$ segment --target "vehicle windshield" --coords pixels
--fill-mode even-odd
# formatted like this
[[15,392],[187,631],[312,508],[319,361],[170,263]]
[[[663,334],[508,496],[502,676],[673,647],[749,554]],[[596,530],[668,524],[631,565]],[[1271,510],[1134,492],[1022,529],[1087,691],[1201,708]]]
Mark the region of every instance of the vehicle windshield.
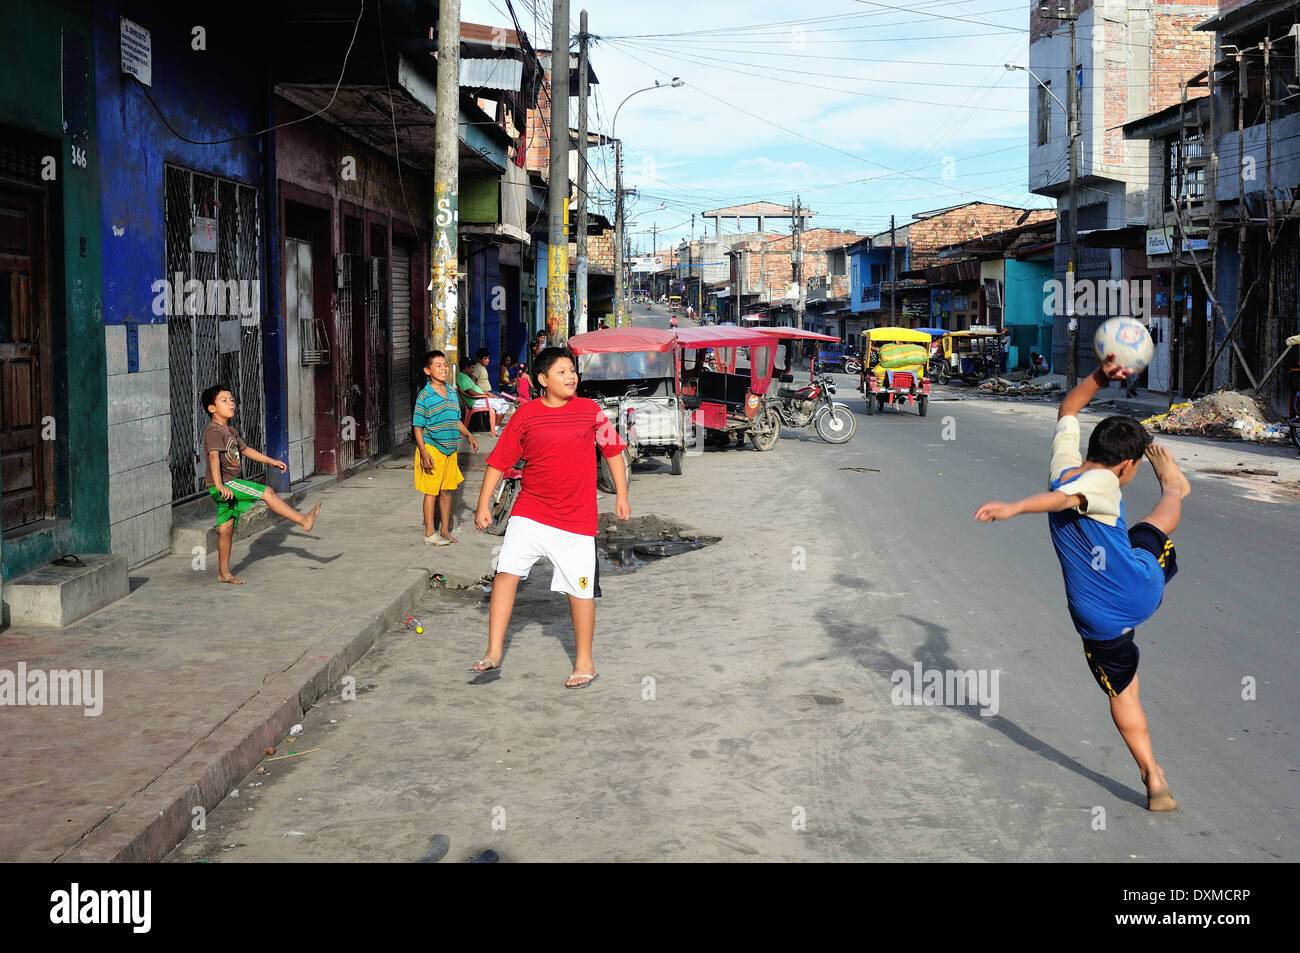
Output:
[[618,352],[590,353],[579,355],[579,374],[585,380],[637,380],[649,378],[674,378],[674,352],[661,352],[638,351],[633,352]]

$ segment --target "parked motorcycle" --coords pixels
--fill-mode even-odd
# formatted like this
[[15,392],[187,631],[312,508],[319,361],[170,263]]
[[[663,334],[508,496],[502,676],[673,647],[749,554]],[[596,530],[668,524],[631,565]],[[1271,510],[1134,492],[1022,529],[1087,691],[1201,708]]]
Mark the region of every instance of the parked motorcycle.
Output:
[[798,428],[806,427],[811,423],[820,438],[831,444],[845,443],[853,437],[856,429],[855,415],[847,405],[832,401],[836,388],[830,374],[816,374],[807,386],[794,387],[782,382],[775,395],[769,394],[767,401],[785,425]]
[[[628,404],[643,393],[645,389],[642,385],[632,384],[620,398],[616,396],[597,398],[608,419],[617,429],[619,438],[625,445],[622,455],[627,482],[631,481],[631,465],[640,453],[636,422],[636,407]],[[597,453],[597,489],[606,493],[617,492],[607,458],[603,454]],[[679,461],[674,472],[680,472],[680,457]]]
[[513,506],[520,492],[525,461],[521,459],[512,467],[505,470],[490,500],[490,509],[492,520],[487,530],[489,534],[500,536],[504,535]]

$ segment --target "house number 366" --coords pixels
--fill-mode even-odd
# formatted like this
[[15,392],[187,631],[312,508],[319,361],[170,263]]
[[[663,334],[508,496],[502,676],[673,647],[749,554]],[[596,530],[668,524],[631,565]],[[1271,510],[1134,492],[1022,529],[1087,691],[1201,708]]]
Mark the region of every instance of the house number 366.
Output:
[[73,165],[83,168],[87,165],[86,151],[74,145],[71,148],[71,157]]

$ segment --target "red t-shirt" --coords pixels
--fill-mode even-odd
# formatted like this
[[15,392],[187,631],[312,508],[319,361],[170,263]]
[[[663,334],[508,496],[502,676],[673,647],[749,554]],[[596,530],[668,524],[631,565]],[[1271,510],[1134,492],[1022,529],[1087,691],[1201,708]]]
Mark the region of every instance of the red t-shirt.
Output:
[[486,461],[487,466],[503,471],[515,465],[521,457],[525,460],[521,490],[511,513],[572,533],[595,537],[597,529],[596,462],[594,451],[597,447],[607,457],[617,456],[625,446],[598,404],[588,398],[575,397],[560,407],[549,407],[539,398],[518,406]]

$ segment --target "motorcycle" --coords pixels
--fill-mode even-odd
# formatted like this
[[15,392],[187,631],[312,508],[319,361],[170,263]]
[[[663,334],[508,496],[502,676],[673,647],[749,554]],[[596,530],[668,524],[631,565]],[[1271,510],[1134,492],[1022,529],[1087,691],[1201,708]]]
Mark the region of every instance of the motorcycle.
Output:
[[829,374],[824,373],[814,376],[810,384],[798,388],[782,384],[774,396],[769,395],[767,401],[785,425],[798,428],[806,427],[811,423],[821,439],[832,444],[845,443],[853,437],[856,429],[855,415],[846,404],[831,401],[836,392],[836,385]]
[[490,511],[492,520],[487,529],[488,534],[500,536],[504,535],[513,506],[520,492],[525,461],[521,459],[514,466],[504,470],[490,501]]
[[[597,398],[611,424],[617,429],[619,438],[625,445],[622,456],[626,478],[630,483],[632,462],[637,458],[640,452],[636,423],[636,408],[625,403],[640,396],[645,389],[641,385],[632,384],[621,397],[614,396]],[[602,454],[597,454],[597,488],[606,493],[617,492],[607,458]],[[680,456],[673,472],[680,473]]]

